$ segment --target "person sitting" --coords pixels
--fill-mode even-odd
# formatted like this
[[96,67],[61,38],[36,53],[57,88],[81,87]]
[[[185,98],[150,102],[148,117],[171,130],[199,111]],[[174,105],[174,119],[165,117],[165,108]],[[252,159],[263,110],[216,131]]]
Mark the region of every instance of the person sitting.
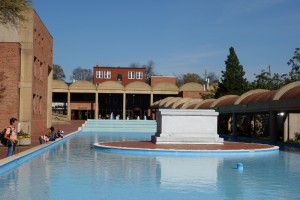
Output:
[[60,129],[58,129],[57,134],[57,138],[63,138],[64,135],[64,131]]
[[10,124],[6,129],[5,133],[4,134],[4,139],[8,140],[7,141],[8,151],[7,149],[7,154],[6,156],[8,157],[13,155],[17,144],[18,142],[17,138],[16,125],[18,124],[18,120],[15,118],[11,118],[10,120]]
[[60,138],[61,137],[61,133],[59,128],[56,133],[57,134],[57,138]]
[[49,136],[48,134],[49,140],[50,141],[55,141],[57,137],[57,135],[55,131],[54,132],[54,127],[50,127],[49,132]]
[[64,135],[64,131],[62,130],[60,130],[60,136],[62,139]]
[[49,140],[48,136],[47,135],[43,135],[39,137],[39,140],[40,144],[46,144]]

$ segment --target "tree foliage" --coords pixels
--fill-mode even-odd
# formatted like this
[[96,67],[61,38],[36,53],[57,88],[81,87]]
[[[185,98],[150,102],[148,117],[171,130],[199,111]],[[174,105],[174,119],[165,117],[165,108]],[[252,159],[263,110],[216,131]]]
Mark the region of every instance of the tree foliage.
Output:
[[93,79],[93,74],[91,69],[85,69],[81,67],[78,67],[73,70],[72,75],[70,78],[71,80],[76,81],[83,80],[92,81]]
[[142,65],[142,66],[138,63],[131,63],[129,67],[133,68],[137,68],[140,67],[140,66],[146,69],[145,72],[145,81],[146,83],[150,83],[150,80],[151,76],[157,75],[156,74],[155,70],[154,72],[155,63],[151,60],[149,61],[147,62],[149,63]]
[[209,99],[213,99],[215,95],[214,93],[210,92],[209,93],[201,94],[202,99],[204,100]]
[[60,80],[64,81],[66,77],[64,72],[60,65],[54,64],[53,67],[53,79],[56,80]]
[[24,20],[25,19],[24,12],[26,10],[32,6],[32,0],[1,0],[0,3],[0,24],[7,24],[11,25],[16,26],[20,20]]
[[222,96],[231,94],[232,95],[240,95],[247,91],[248,87],[248,83],[246,79],[244,77],[245,73],[243,69],[243,66],[241,65],[233,47],[230,47],[229,52],[230,52],[228,56],[227,55],[227,60],[225,61],[226,69],[225,71],[222,71],[222,76],[220,82],[219,82],[217,90],[214,97],[218,98]]
[[140,66],[139,63],[132,63],[128,66],[131,68],[138,68]]
[[291,71],[289,72],[289,76],[287,80],[286,79],[286,83],[288,83],[296,81],[300,81],[300,51],[299,53],[300,49],[300,48],[295,48],[294,55],[288,62],[287,64],[290,66],[291,66]]
[[279,75],[278,73],[274,73],[273,76],[271,73],[264,70],[262,70],[261,73],[255,76],[256,79],[251,83],[251,89],[261,89],[276,90],[282,87],[285,83],[286,75]]
[[205,76],[204,74],[205,80],[206,82],[207,80],[205,79],[209,79],[210,81],[210,83],[217,83],[219,79],[219,77],[213,72],[209,72],[208,74],[205,70]]
[[275,90],[279,89],[283,86],[292,82],[296,81],[300,81],[300,49],[296,48],[294,52],[294,56],[286,63],[292,68],[288,74],[283,74],[281,75],[277,73],[271,74],[270,69],[270,65],[269,67],[269,71],[262,70],[261,73],[255,76],[256,79],[251,83],[251,89],[262,89]]
[[187,74],[182,74],[176,77],[177,86],[182,86],[182,85],[187,83],[192,82],[203,84],[204,83],[204,79],[199,75],[195,73],[185,73]]
[[149,62],[148,60],[148,64],[144,67],[146,67],[146,75],[145,73],[146,78],[145,76],[146,83],[150,83],[150,80],[151,76],[157,75],[156,74],[154,70],[154,64],[155,64],[151,59]]

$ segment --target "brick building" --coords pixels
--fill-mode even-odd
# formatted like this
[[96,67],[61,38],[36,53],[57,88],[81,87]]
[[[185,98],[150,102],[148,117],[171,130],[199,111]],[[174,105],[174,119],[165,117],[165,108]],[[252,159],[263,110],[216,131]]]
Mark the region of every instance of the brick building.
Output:
[[128,84],[136,81],[145,82],[145,76],[146,68],[142,68],[122,67],[101,67],[97,65],[96,65],[93,70],[93,83],[96,85],[100,84],[106,81],[117,81],[121,83],[121,84],[125,86]]
[[[185,84],[179,88],[176,84],[176,76],[151,76],[150,81],[150,85],[142,81],[133,80],[125,85],[121,80],[100,78],[103,82],[94,84],[87,81],[78,81],[68,85],[61,81],[53,80],[53,101],[54,105],[61,105],[54,108],[54,114],[57,114],[57,117],[64,115],[68,120],[85,119],[96,119],[102,116],[113,113],[115,116],[119,115],[120,119],[134,119],[147,117],[149,119],[155,119],[151,105],[155,102],[163,99],[167,97],[174,97],[183,96],[186,98],[191,98],[200,99],[203,91],[203,86],[197,83],[189,83]],[[110,75],[115,74],[122,74],[121,70],[125,71],[125,77],[132,69],[139,70],[139,68],[101,68],[96,66],[94,70],[94,75],[95,77],[98,70],[98,75],[102,69],[102,73],[103,75],[105,70],[110,70]],[[112,69],[115,70],[112,74]]]
[[174,76],[151,76],[150,81],[150,85],[153,86],[154,86],[160,83],[165,82],[170,83],[176,85],[176,77]]
[[1,95],[0,102],[0,127],[3,128],[7,126],[11,117],[17,117],[20,123],[20,127],[26,132],[30,133],[32,139],[37,139],[37,137],[46,131],[51,124],[51,108],[52,94],[51,92],[53,71],[52,73],[53,57],[53,39],[37,13],[32,8],[26,12],[26,20],[21,23],[16,27],[9,27],[4,25],[0,25],[0,72],[4,75],[5,79],[0,80],[0,85],[4,90]]

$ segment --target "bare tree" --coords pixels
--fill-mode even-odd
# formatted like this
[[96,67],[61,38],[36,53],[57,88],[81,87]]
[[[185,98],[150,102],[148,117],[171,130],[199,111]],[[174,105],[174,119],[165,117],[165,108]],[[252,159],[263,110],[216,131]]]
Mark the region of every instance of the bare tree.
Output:
[[[145,81],[146,83],[150,83],[150,80],[151,76],[157,75],[156,74],[156,72],[154,70],[154,65],[155,63],[151,60],[149,60],[147,65],[142,65],[142,67],[146,68],[145,77]],[[140,66],[139,63],[131,63],[129,67],[136,68],[138,68]]]
[[65,74],[61,66],[56,64],[54,64],[53,67],[53,79],[56,80],[60,80],[64,81],[65,79]]
[[72,73],[71,80],[75,81],[82,80],[92,81],[93,77],[93,74],[91,69],[85,69],[81,67],[78,67],[74,69]]
[[157,75],[156,74],[154,70],[154,62],[151,60],[150,60],[147,65],[142,66],[146,68],[146,73],[145,77],[146,75],[145,79],[146,83],[150,83],[150,80],[151,76]]

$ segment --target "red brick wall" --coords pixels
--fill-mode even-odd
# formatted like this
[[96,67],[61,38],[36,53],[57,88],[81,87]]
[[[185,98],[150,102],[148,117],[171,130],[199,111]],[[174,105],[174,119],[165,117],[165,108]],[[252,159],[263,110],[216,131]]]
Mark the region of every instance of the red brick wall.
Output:
[[0,43],[0,72],[4,72],[4,74],[7,78],[4,80],[0,80],[0,85],[5,86],[5,91],[0,95],[4,96],[0,99],[0,129],[2,129],[9,125],[9,120],[12,116],[18,118],[19,104],[19,90],[18,86],[20,74],[20,57],[21,59],[20,50],[20,43]]
[[171,84],[176,84],[176,77],[166,76],[152,76],[150,79],[150,85],[153,86],[154,86],[159,83],[164,82],[173,83]]
[[[93,76],[93,83],[95,84],[99,84],[106,81],[117,81],[118,75],[119,74],[123,75],[122,76],[122,80],[121,83],[125,86],[130,83],[133,82],[138,81],[145,82],[145,68],[134,68],[116,67],[104,67],[96,66],[94,67]],[[111,71],[111,77],[110,79],[100,78],[96,78],[96,71]],[[133,79],[128,79],[128,73],[129,71],[138,72],[142,72],[143,74],[143,75],[142,79],[136,79],[136,77]],[[103,75],[104,77],[104,74]]]
[[36,135],[40,135],[46,131],[47,131],[47,114],[47,99],[48,93],[47,95],[48,83],[48,70],[51,70],[53,65],[53,39],[45,26],[39,17],[36,13],[34,13],[33,38],[33,70],[32,91],[33,95],[32,99],[33,103],[32,114],[32,128],[31,132],[32,136]]

